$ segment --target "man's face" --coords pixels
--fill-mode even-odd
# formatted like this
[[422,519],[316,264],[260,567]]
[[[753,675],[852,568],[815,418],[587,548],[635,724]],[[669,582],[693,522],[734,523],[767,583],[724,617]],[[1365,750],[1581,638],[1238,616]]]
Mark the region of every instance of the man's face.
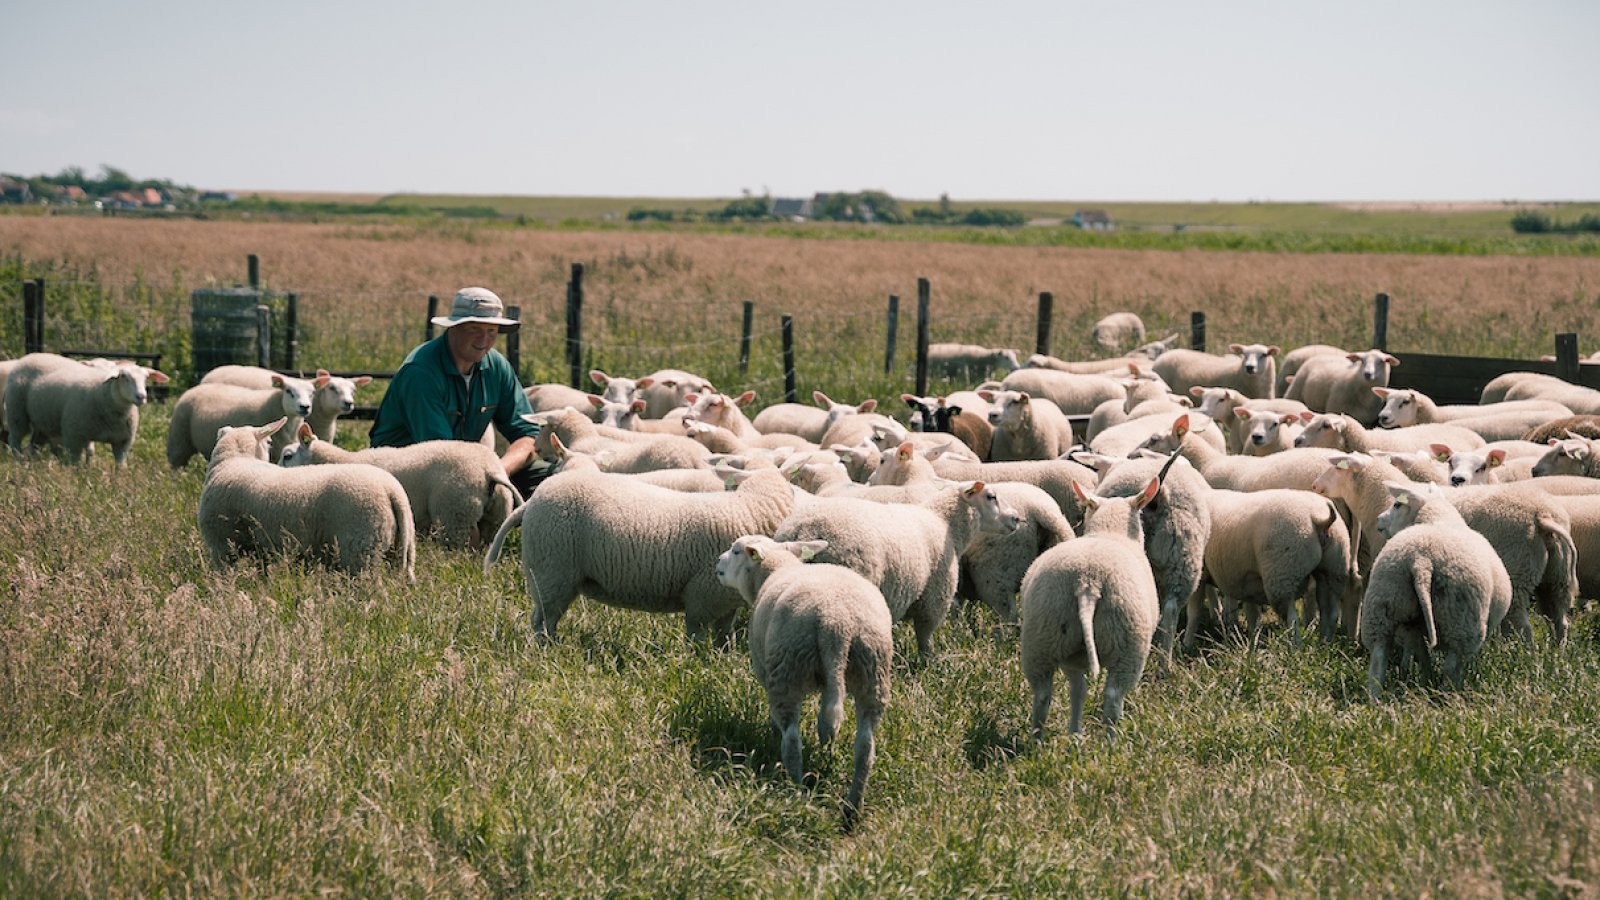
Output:
[[494,346],[498,335],[498,325],[482,323],[465,323],[449,328],[446,333],[448,345],[456,362],[465,368],[474,366],[481,361]]

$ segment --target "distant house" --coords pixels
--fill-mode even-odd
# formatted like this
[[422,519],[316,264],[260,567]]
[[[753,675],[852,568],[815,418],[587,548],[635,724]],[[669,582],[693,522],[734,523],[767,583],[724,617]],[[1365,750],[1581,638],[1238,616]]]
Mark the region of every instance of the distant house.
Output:
[[1079,209],[1073,214],[1072,221],[1074,225],[1084,230],[1109,231],[1114,229],[1114,224],[1109,216],[1104,210],[1094,209]]
[[162,195],[161,191],[155,188],[146,188],[137,192],[137,194],[142,205],[148,207],[160,207],[166,202],[166,198]]
[[811,218],[815,214],[816,202],[811,199],[781,198],[774,198],[771,202],[770,212],[774,217],[799,221]]
[[143,205],[144,198],[142,194],[129,191],[121,191],[111,194],[108,200],[108,205],[115,209],[136,209]]
[[81,186],[75,185],[67,185],[62,188],[61,199],[63,203],[74,205],[87,200],[87,194]]

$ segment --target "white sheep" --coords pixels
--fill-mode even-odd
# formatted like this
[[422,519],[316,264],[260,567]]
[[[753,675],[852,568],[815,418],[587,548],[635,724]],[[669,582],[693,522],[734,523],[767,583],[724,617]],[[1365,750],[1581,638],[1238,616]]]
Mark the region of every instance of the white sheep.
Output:
[[1507,386],[1502,403],[1526,400],[1540,400],[1556,402],[1568,408],[1575,414],[1593,415],[1600,414],[1600,391],[1567,382],[1558,378],[1540,377],[1519,379]]
[[813,391],[813,398],[817,406],[792,403],[780,403],[762,409],[752,421],[754,428],[763,434],[778,433],[798,435],[813,443],[818,443],[833,424],[846,416],[870,412],[877,408],[876,399],[868,399],[856,404],[843,403],[832,399],[820,391]]
[[[14,455],[23,454],[23,441],[30,438],[32,431],[28,418],[27,396],[35,380],[49,373],[61,371],[72,371],[85,368],[80,362],[60,355],[47,353],[31,353],[10,362],[4,386],[4,403],[0,405],[4,410],[8,444]],[[30,453],[43,444],[41,440],[30,442]]]
[[412,512],[403,489],[394,476],[375,467],[362,465],[284,469],[268,462],[268,440],[287,420],[281,419],[261,426],[221,426],[214,442],[198,507],[199,529],[212,565],[218,569],[244,556],[263,556],[294,552],[357,576],[386,557],[400,568],[408,582],[414,582],[415,540]]
[[1305,427],[1295,442],[1296,447],[1321,447],[1342,452],[1411,451],[1430,448],[1435,444],[1446,444],[1468,450],[1480,448],[1485,444],[1483,438],[1472,430],[1448,423],[1433,423],[1388,429],[1365,428],[1354,417],[1335,413],[1302,413],[1298,417]]
[[[372,382],[372,376],[341,377],[332,375],[326,369],[318,369],[312,379],[298,379],[309,383],[313,398],[311,410],[304,418],[317,436],[328,441],[333,441],[337,430],[337,418],[355,410],[355,390]],[[201,380],[202,384],[221,383],[262,390],[278,387],[273,380],[274,376],[287,379],[291,377],[259,367],[238,365],[224,365],[211,370]]]
[[997,482],[989,484],[1005,508],[1016,512],[1020,527],[1008,534],[978,533],[961,556],[957,594],[962,599],[977,600],[992,610],[1004,627],[1014,627],[1018,622],[1016,599],[1028,569],[1041,553],[1062,542],[1074,538],[1074,532],[1055,500],[1040,488],[1023,482]]
[[1175,407],[1170,410],[1137,417],[1106,429],[1089,441],[1089,447],[1093,452],[1114,457],[1127,457],[1153,435],[1167,432],[1178,419],[1187,417],[1196,436],[1208,442],[1220,452],[1225,452],[1225,437],[1223,431],[1214,423],[1187,408]]
[[588,374],[591,380],[602,388],[602,395],[606,400],[623,404],[629,404],[635,399],[638,393],[638,380],[630,378],[609,375],[600,369],[591,369]]
[[637,472],[663,468],[708,468],[710,452],[701,444],[685,436],[619,431],[611,428],[602,433],[598,425],[576,410],[565,409],[557,411],[531,414],[524,417],[542,426],[535,440],[535,450],[545,461],[554,461],[552,439],[557,438],[568,447],[594,455],[605,471],[617,473]]
[[1278,370],[1275,382],[1275,397],[1285,397],[1289,385],[1306,361],[1316,356],[1348,357],[1349,352],[1341,348],[1323,344],[1311,344],[1298,347],[1284,354],[1278,364]]
[[1007,534],[1020,525],[1016,513],[1003,507],[995,491],[980,482],[964,482],[939,490],[919,504],[881,503],[846,497],[823,497],[808,503],[785,520],[772,535],[779,540],[826,540],[830,546],[818,559],[845,565],[879,585],[894,620],[911,619],[921,657],[930,656],[932,635],[948,614],[956,588],[958,560],[979,530]]
[[1531,429],[1552,419],[1572,415],[1571,409],[1555,402],[1538,400],[1505,401],[1487,405],[1438,405],[1424,394],[1412,389],[1373,388],[1373,393],[1384,402],[1378,416],[1378,425],[1386,429],[1421,424],[1446,422],[1475,431],[1487,441],[1519,438]]
[[1191,431],[1189,417],[1179,417],[1167,433],[1152,436],[1144,447],[1167,455],[1176,450],[1189,460],[1212,487],[1243,491],[1283,488],[1309,489],[1315,480],[1325,469],[1329,458],[1335,455],[1333,451],[1311,448],[1295,448],[1263,457],[1230,456]]
[[912,432],[898,422],[892,420],[874,426],[870,440],[881,449],[887,450],[907,442],[912,443],[923,453],[943,453],[978,460],[976,453],[967,445],[948,432]]
[[311,413],[313,399],[310,382],[273,375],[273,388],[251,389],[228,384],[198,384],[185,391],[175,403],[168,429],[166,448],[168,462],[174,469],[182,468],[193,455],[209,456],[215,445],[217,430],[223,426],[260,426],[281,417],[287,417],[288,425],[273,435],[271,459],[276,462],[292,439],[301,421]]
[[1302,402],[1313,412],[1343,413],[1352,417],[1365,427],[1374,427],[1383,402],[1371,392],[1374,387],[1387,387],[1392,368],[1399,365],[1399,359],[1383,351],[1374,349],[1358,353],[1349,353],[1342,357],[1328,354],[1312,356],[1304,362],[1286,391],[1285,398]]
[[987,419],[995,429],[989,457],[995,461],[1044,460],[1057,458],[1074,444],[1071,423],[1056,404],[1044,398],[1035,398],[1026,391],[1002,390],[997,392],[984,391],[979,394],[992,405]]
[[1592,478],[1600,478],[1600,442],[1583,437],[1574,436],[1563,439],[1550,438],[1549,448],[1532,467],[1531,476],[1540,478],[1564,475]]
[[362,463],[375,466],[395,476],[405,492],[412,510],[414,525],[423,536],[434,532],[445,546],[457,548],[475,544],[482,536],[494,533],[520,499],[516,489],[507,476],[498,456],[479,443],[453,440],[426,441],[403,447],[382,447],[353,452],[316,437],[308,423],[300,423],[296,442],[285,449],[279,464],[286,469],[309,465]]
[[743,439],[757,439],[763,435],[743,413],[743,408],[753,402],[757,396],[756,391],[747,391],[732,397],[713,390],[704,392],[690,392],[685,397],[689,405],[682,417],[687,421],[697,421],[709,423],[726,429]]
[[553,412],[568,408],[576,410],[597,423],[601,420],[603,407],[593,404],[590,399],[593,395],[581,390],[557,383],[542,383],[524,387],[524,393],[534,413]]
[[1092,328],[1091,337],[1095,344],[1105,349],[1114,349],[1125,344],[1139,345],[1144,342],[1146,333],[1145,326],[1137,314],[1131,312],[1123,311],[1110,314],[1098,320]]
[[[1051,370],[1070,374],[1093,375],[1122,375],[1132,366],[1142,373],[1151,373],[1149,366],[1154,357],[1143,352],[1141,348],[1124,356],[1093,360],[1066,360],[1043,354],[1034,354],[1025,361],[1024,368],[1028,369]],[[1146,347],[1158,348],[1164,345],[1153,344]]]
[[1077,462],[1065,459],[980,462],[940,455],[930,458],[936,474],[942,478],[961,481],[982,481],[986,483],[1019,482],[1038,487],[1051,497],[1074,529],[1081,527],[1084,511],[1073,488],[1074,483],[1092,491],[1100,480],[1096,470]]
[[[1187,405],[1187,398],[1178,398],[1171,394],[1165,382],[1153,373],[1139,374],[1136,369],[1134,374],[1119,379],[1125,390],[1125,395],[1120,402],[1115,399],[1103,401],[1092,412],[1084,433],[1085,442],[1092,442],[1096,436],[1106,429],[1129,420],[1137,414],[1142,415],[1154,412],[1175,410],[1181,405]],[[1185,403],[1178,403],[1178,399],[1183,399]]]
[[703,377],[679,370],[663,369],[636,380],[636,396],[645,400],[647,405],[644,414],[646,418],[664,418],[671,410],[688,405],[687,396],[692,393],[703,393],[714,390],[712,384]]
[[1392,646],[1397,642],[1425,662],[1436,649],[1442,654],[1442,671],[1456,690],[1462,686],[1466,668],[1478,652],[1489,633],[1498,628],[1511,602],[1511,584],[1505,568],[1485,537],[1472,530],[1448,500],[1419,493],[1413,485],[1391,482],[1392,506],[1378,517],[1377,525],[1390,539],[1373,563],[1364,598],[1359,630],[1362,644],[1371,652],[1367,684],[1370,699],[1378,701]]
[[170,379],[159,371],[136,365],[119,365],[109,369],[75,365],[42,372],[34,379],[25,399],[26,418],[32,433],[32,445],[53,444],[67,462],[76,463],[84,460],[93,442],[110,444],[117,465],[125,466],[138,429],[140,408],[148,401],[147,380],[165,384]]
[[931,343],[927,349],[927,359],[929,372],[939,377],[954,379],[964,378],[970,383],[988,378],[996,368],[1009,373],[1021,367],[1016,350],[1008,348],[988,348],[976,345],[955,343]]
[[1270,399],[1248,398],[1238,391],[1230,388],[1194,386],[1189,389],[1196,411],[1216,422],[1223,428],[1226,448],[1229,453],[1237,454],[1241,452],[1244,434],[1243,421],[1233,414],[1242,406],[1254,410],[1269,410],[1285,414],[1302,412],[1307,409],[1303,403],[1285,399]]
[[875,732],[890,698],[893,655],[892,621],[882,594],[871,582],[845,566],[801,562],[827,546],[822,542],[776,542],[764,536],[749,535],[738,538],[716,561],[716,574],[721,583],[738,591],[751,607],[749,641],[753,672],[767,694],[770,719],[781,735],[781,758],[791,779],[799,785],[804,774],[799,722],[801,705],[809,694],[821,693],[817,724],[818,743],[829,745],[843,722],[843,696],[848,692],[856,709],[853,780],[843,808],[846,829],[856,820],[875,756]]
[[1151,568],[1144,554],[1140,510],[1154,499],[1161,484],[1153,479],[1141,493],[1131,498],[1102,498],[1086,494],[1079,499],[1091,509],[1083,535],[1043,552],[1029,570],[1022,584],[1021,666],[1032,692],[1031,732],[1035,740],[1042,739],[1057,669],[1066,671],[1070,690],[1069,732],[1080,733],[1088,680],[1106,671],[1103,716],[1110,730],[1119,722],[1125,697],[1136,685],[1144,669],[1159,616],[1159,600]]
[[1258,457],[1271,455],[1298,446],[1297,439],[1305,428],[1298,416],[1247,406],[1235,407],[1236,430],[1242,432],[1240,441],[1241,455]]
[[1230,355],[1219,356],[1187,349],[1175,349],[1162,354],[1152,365],[1153,370],[1169,384],[1174,393],[1186,394],[1194,387],[1227,387],[1238,391],[1246,397],[1269,399],[1274,396],[1275,356],[1279,351],[1279,347],[1260,344],[1230,344]]
[[1470,450],[1456,450],[1446,444],[1435,444],[1430,447],[1436,461],[1445,466],[1447,483],[1454,487],[1503,483],[1526,480],[1533,477],[1532,470],[1539,460],[1526,456],[1508,459],[1507,449],[1499,447]]
[[5,412],[5,385],[10,372],[19,360],[0,360],[0,443],[9,444]]
[[721,493],[685,493],[644,483],[625,475],[593,471],[559,472],[543,481],[531,497],[501,524],[484,558],[484,572],[489,573],[512,526],[522,526],[521,564],[532,606],[531,625],[538,640],[554,640],[560,620],[579,593],[608,605],[653,612],[684,612],[688,635],[697,639],[711,632],[726,640],[739,605],[738,595],[715,580],[714,561],[736,538],[748,534],[771,534],[795,506],[795,492],[776,468],[755,471],[734,490]]
[[1090,415],[1099,404],[1109,400],[1124,400],[1127,392],[1118,378],[1103,374],[1076,374],[1048,369],[1029,368],[1017,370],[1006,376],[1001,385],[1003,391],[1024,392],[1033,397],[1049,400],[1067,415]]

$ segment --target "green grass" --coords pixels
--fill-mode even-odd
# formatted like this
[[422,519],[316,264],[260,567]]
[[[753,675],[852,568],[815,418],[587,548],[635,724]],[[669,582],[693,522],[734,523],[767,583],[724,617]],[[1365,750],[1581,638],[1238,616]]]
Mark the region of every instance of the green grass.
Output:
[[1058,732],[1038,748],[1025,741],[1028,701],[1014,641],[995,642],[986,612],[954,618],[937,636],[934,660],[910,666],[911,634],[898,627],[893,692],[861,828],[845,837],[837,823],[851,768],[847,743],[823,750],[805,736],[811,789],[788,784],[743,648],[708,650],[684,639],[681,618],[614,610],[580,598],[553,647],[530,644],[521,575],[508,559],[485,578],[474,556],[423,545],[413,586],[384,571],[358,580],[282,561],[217,573],[204,567],[194,516],[203,475],[197,462],[174,474],[162,459],[167,407],[149,408],[128,470],[114,472],[104,451],[88,468],[0,459],[0,896],[171,894],[950,895],[1288,894],[1349,896],[1442,894],[1591,895],[1600,881],[1600,737],[1592,707],[1600,685],[1600,613],[1581,615],[1568,648],[1490,644],[1464,694],[1443,693],[1414,676],[1395,677],[1381,705],[1363,699],[1364,658],[1353,645],[1292,647],[1279,629],[1254,646],[1218,644],[1147,676],[1130,701],[1122,734],[1108,741],[1093,714],[1088,740],[1063,735],[1065,685],[1051,719]]

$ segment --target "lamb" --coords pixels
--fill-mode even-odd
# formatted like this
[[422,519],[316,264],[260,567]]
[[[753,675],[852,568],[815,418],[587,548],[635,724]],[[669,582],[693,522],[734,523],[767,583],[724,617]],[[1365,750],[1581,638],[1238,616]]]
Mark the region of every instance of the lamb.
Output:
[[1522,435],[1522,440],[1541,445],[1546,444],[1552,439],[1563,439],[1567,437],[1582,437],[1600,440],[1600,416],[1581,415],[1555,419],[1537,427]]
[[986,414],[981,416],[957,406],[941,405],[934,413],[934,433],[951,434],[970,450],[978,460],[987,460],[991,454],[995,428],[987,421]]
[[1323,344],[1311,344],[1301,346],[1285,354],[1279,363],[1277,377],[1275,383],[1275,396],[1284,397],[1292,380],[1306,361],[1316,356],[1325,356],[1348,357],[1349,353],[1345,349]]
[[423,536],[436,532],[441,543],[453,549],[475,544],[482,535],[493,534],[519,500],[519,494],[507,476],[499,457],[479,443],[453,440],[427,441],[404,447],[373,448],[357,452],[345,450],[317,437],[307,423],[300,423],[297,442],[284,450],[279,464],[285,468],[324,464],[367,463],[388,472],[400,482],[410,505],[415,526]]
[[1448,483],[1454,487],[1502,483],[1525,480],[1532,477],[1532,469],[1538,459],[1527,457],[1508,459],[1507,451],[1502,448],[1482,448],[1473,451],[1455,450],[1444,444],[1434,444],[1431,448],[1435,459],[1446,467]]
[[871,441],[876,431],[895,427],[899,424],[889,417],[876,412],[845,416],[829,427],[818,444],[826,448],[836,445],[854,446],[864,441]]
[[1484,447],[1485,442],[1481,436],[1472,430],[1447,423],[1434,423],[1389,429],[1370,429],[1363,426],[1352,416],[1333,413],[1303,413],[1299,417],[1306,427],[1294,444],[1298,447],[1322,447],[1343,452],[1406,451],[1431,448],[1435,444],[1446,444],[1468,450]]
[[1288,399],[1301,401],[1312,411],[1349,415],[1366,428],[1374,427],[1382,407],[1382,401],[1372,393],[1372,388],[1388,386],[1391,368],[1399,365],[1398,359],[1380,350],[1373,349],[1359,353],[1350,353],[1342,357],[1327,354],[1314,356],[1303,363],[1284,396]]
[[965,482],[942,489],[920,504],[879,503],[853,498],[820,498],[806,504],[778,526],[772,537],[778,540],[826,540],[830,546],[818,559],[848,566],[880,587],[894,621],[911,618],[921,658],[931,657],[932,636],[949,612],[956,586],[958,560],[979,530],[1008,534],[1020,525],[1016,513],[1003,507],[995,491],[981,482]]
[[33,447],[45,443],[57,445],[64,460],[75,464],[85,460],[92,442],[110,443],[117,466],[125,466],[139,425],[139,408],[147,402],[147,380],[165,384],[170,379],[162,372],[136,365],[115,366],[111,369],[75,365],[43,372],[34,379],[25,397],[26,419],[31,430]]
[[403,489],[393,475],[371,466],[322,467],[288,470],[268,463],[268,440],[289,421],[284,417],[262,426],[222,426],[215,438],[198,507],[198,526],[212,566],[219,569],[242,557],[295,552],[357,576],[386,557],[402,571],[408,583],[414,583],[415,541],[412,512]]
[[607,605],[653,612],[684,612],[687,633],[696,640],[713,633],[727,640],[740,602],[736,593],[720,585],[715,576],[714,561],[736,538],[748,534],[771,534],[795,506],[795,491],[775,468],[752,472],[735,490],[721,493],[682,493],[612,473],[589,471],[558,472],[541,483],[529,500],[503,522],[484,557],[484,572],[489,573],[512,526],[522,526],[521,565],[533,607],[530,622],[537,640],[554,641],[560,620],[579,593]]
[[1189,391],[1196,404],[1195,409],[1203,415],[1220,424],[1223,428],[1227,452],[1235,454],[1240,453],[1245,435],[1243,425],[1244,421],[1235,415],[1235,411],[1245,406],[1252,410],[1269,410],[1285,414],[1302,412],[1307,409],[1303,403],[1285,399],[1251,399],[1231,388],[1194,386]]
[[616,473],[636,472],[662,468],[709,468],[710,450],[685,436],[658,435],[612,431],[602,434],[597,425],[575,410],[567,409],[562,411],[531,414],[529,420],[541,424],[541,430],[535,441],[535,449],[542,459],[553,461],[552,439],[558,437],[566,446],[595,455],[604,471]]
[[1466,669],[1492,630],[1497,629],[1509,606],[1511,589],[1506,569],[1485,538],[1468,528],[1461,516],[1447,501],[1422,494],[1409,485],[1390,483],[1394,503],[1378,520],[1378,526],[1390,539],[1373,564],[1364,600],[1360,626],[1361,643],[1371,651],[1367,687],[1372,702],[1378,702],[1392,645],[1398,640],[1403,651],[1410,650],[1426,661],[1435,650],[1442,652],[1442,670],[1454,688],[1461,689]]
[[821,692],[817,729],[819,744],[830,744],[844,718],[843,695],[848,692],[855,706],[856,722],[853,777],[843,810],[846,831],[855,823],[875,756],[875,730],[889,702],[893,654],[891,619],[882,594],[870,581],[844,567],[822,563],[804,564],[800,561],[826,546],[811,542],[781,544],[763,536],[749,535],[738,538],[716,561],[716,574],[721,583],[737,590],[751,609],[749,640],[753,672],[767,694],[770,720],[781,734],[781,756],[788,775],[798,785],[804,775],[798,710],[807,695]]
[[876,399],[868,399],[858,404],[836,402],[820,391],[813,391],[813,398],[818,406],[786,403],[775,404],[760,411],[752,422],[755,430],[763,434],[780,433],[797,435],[816,444],[834,423],[849,415],[871,412],[877,407]]
[[1050,548],[1075,536],[1055,499],[1035,485],[1019,482],[997,482],[990,485],[1005,508],[1013,510],[1019,518],[1019,528],[1008,534],[979,533],[969,544],[960,561],[957,596],[965,600],[977,600],[993,611],[1004,627],[1015,627],[1017,623],[1016,599],[1027,570],[1039,555]]
[[635,399],[638,393],[638,380],[629,378],[611,376],[599,369],[593,369],[588,373],[591,380],[602,388],[602,398],[616,403],[629,404]]
[[929,371],[940,377],[954,379],[965,378],[969,384],[987,378],[996,369],[1010,372],[1021,368],[1015,349],[1003,348],[993,349],[975,345],[955,343],[932,343],[927,347],[927,360]]
[[1244,432],[1241,441],[1241,455],[1257,457],[1271,455],[1294,447],[1305,427],[1298,416],[1250,407],[1236,407],[1234,415],[1238,421],[1235,428]]
[[1570,409],[1573,414],[1594,415],[1600,414],[1600,391],[1554,378],[1528,378],[1517,380],[1506,389],[1503,403],[1534,400],[1552,401]]
[[1548,442],[1549,450],[1537,460],[1531,470],[1531,476],[1537,478],[1564,475],[1592,478],[1600,478],[1600,446],[1600,441],[1575,436],[1564,439],[1551,438]]
[[1083,523],[1084,511],[1073,488],[1074,483],[1092,491],[1100,480],[1095,470],[1075,462],[1063,459],[992,462],[981,463],[939,455],[931,460],[935,473],[942,478],[966,481],[981,481],[991,484],[1001,482],[1021,482],[1037,486],[1053,499],[1074,530]]
[[1235,355],[1217,356],[1193,350],[1177,349],[1166,352],[1151,365],[1154,371],[1166,381],[1174,393],[1185,394],[1193,387],[1225,387],[1237,390],[1246,397],[1271,399],[1274,395],[1275,356],[1279,351],[1278,346],[1230,344],[1230,352]]
[[704,393],[715,389],[706,378],[679,370],[663,369],[636,380],[636,396],[646,401],[645,417],[653,419],[665,417],[671,410],[687,405],[687,396],[692,393]]
[[[84,368],[80,363],[67,357],[48,353],[30,353],[10,363],[4,389],[5,428],[9,447],[15,455],[23,454],[22,441],[30,437],[32,430],[28,417],[27,397],[35,380],[49,373],[75,370]],[[42,440],[30,441],[30,452],[42,444]]]
[[1377,420],[1380,427],[1391,428],[1438,422],[1449,422],[1476,432],[1486,440],[1501,440],[1518,438],[1529,430],[1554,418],[1571,415],[1572,411],[1558,403],[1537,400],[1505,401],[1487,406],[1467,405],[1440,406],[1416,390],[1373,388],[1374,394],[1384,401]]
[[1141,345],[1145,339],[1145,327],[1141,319],[1134,313],[1125,311],[1113,313],[1102,318],[1093,326],[1091,337],[1095,344],[1105,349],[1114,349],[1124,344]]
[[[338,416],[352,412],[355,408],[355,391],[373,381],[371,376],[342,377],[334,376],[325,369],[318,369],[314,378],[309,380],[313,396],[312,409],[305,419],[317,436],[331,443],[336,433]],[[290,378],[267,369],[252,366],[227,365],[214,368],[202,378],[201,383],[221,383],[262,390],[276,387],[272,377]]]
[[996,392],[979,392],[993,406],[988,418],[995,431],[990,456],[995,461],[1055,459],[1073,444],[1072,426],[1059,407],[1044,398],[1035,399],[1025,391],[1003,390]]
[[[1099,404],[1108,400],[1125,400],[1126,390],[1118,379],[1105,375],[1085,375],[1060,372],[1047,369],[1022,369],[1009,374],[1002,382],[1002,391],[1027,393],[1033,397],[1050,400],[1066,415],[1090,415]],[[986,397],[992,404],[996,401]]]
[[1125,696],[1136,686],[1148,657],[1159,614],[1159,601],[1151,568],[1144,555],[1140,511],[1155,498],[1161,484],[1155,479],[1133,498],[1103,498],[1085,494],[1079,499],[1091,509],[1083,536],[1057,545],[1041,555],[1028,570],[1022,586],[1021,666],[1032,692],[1031,730],[1034,741],[1042,740],[1057,669],[1066,671],[1070,689],[1069,732],[1082,733],[1082,711],[1087,692],[1087,679],[1097,677],[1102,667],[1107,671],[1103,710],[1108,729],[1114,730],[1120,719]]
[[524,387],[524,393],[534,413],[552,412],[570,408],[584,414],[593,421],[599,422],[603,415],[603,406],[596,405],[589,399],[595,395],[557,383],[542,383]]
[[1212,487],[1243,491],[1283,488],[1309,489],[1334,453],[1323,449],[1295,448],[1265,457],[1228,456],[1211,444],[1191,432],[1189,418],[1185,416],[1179,418],[1165,434],[1155,435],[1145,444],[1146,448],[1165,454],[1177,451],[1190,461]]
[[175,469],[181,469],[194,454],[209,456],[215,446],[217,431],[222,426],[262,425],[281,417],[287,417],[288,425],[274,434],[272,446],[272,461],[277,461],[301,422],[312,410],[313,399],[310,382],[273,375],[273,388],[251,389],[228,384],[198,384],[184,392],[176,403],[169,423],[166,450],[168,462]]

